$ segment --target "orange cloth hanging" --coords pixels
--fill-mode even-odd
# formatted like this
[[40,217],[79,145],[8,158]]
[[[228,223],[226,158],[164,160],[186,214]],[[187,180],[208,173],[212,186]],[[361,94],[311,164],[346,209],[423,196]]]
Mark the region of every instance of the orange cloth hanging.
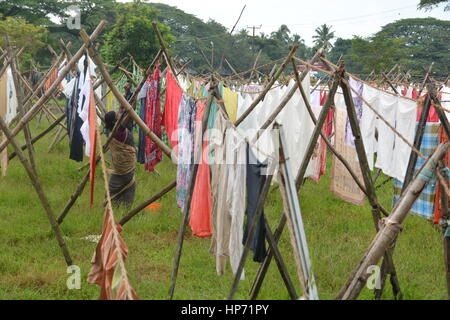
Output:
[[[120,277],[119,282],[114,288],[113,278],[116,271],[116,267],[118,263],[118,257],[117,253],[119,252],[124,263],[128,254],[128,248],[120,233],[123,229],[119,224],[115,222],[109,209],[106,209],[104,218],[102,236],[96,248],[96,252],[92,261],[92,266],[88,276],[88,282],[96,284],[101,287],[100,300],[135,300],[139,299],[136,293],[130,284],[127,277],[118,270]],[[114,231],[113,233],[113,222],[119,234],[117,240]],[[114,290],[118,291],[114,296]],[[116,246],[118,241],[119,247]]]

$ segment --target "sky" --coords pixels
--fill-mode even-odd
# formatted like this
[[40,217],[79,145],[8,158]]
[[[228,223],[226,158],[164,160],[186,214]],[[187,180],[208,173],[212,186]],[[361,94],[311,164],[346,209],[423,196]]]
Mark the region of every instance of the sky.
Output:
[[[211,18],[222,24],[230,31],[237,20],[242,9],[246,5],[242,18],[237,26],[237,30],[253,26],[262,28],[255,31],[258,35],[261,31],[268,34],[278,29],[281,24],[286,24],[292,32],[300,35],[308,46],[312,46],[314,32],[317,27],[325,23],[332,26],[336,37],[351,38],[355,35],[366,37],[370,36],[379,31],[382,26],[400,19],[422,17],[432,17],[444,20],[450,20],[450,11],[444,12],[444,4],[430,11],[417,10],[418,0],[374,0],[370,1],[360,0],[307,0],[225,0],[220,1],[206,0],[160,0],[158,1],[145,1],[164,3],[176,7],[205,21]],[[250,28],[248,33],[254,32]]]

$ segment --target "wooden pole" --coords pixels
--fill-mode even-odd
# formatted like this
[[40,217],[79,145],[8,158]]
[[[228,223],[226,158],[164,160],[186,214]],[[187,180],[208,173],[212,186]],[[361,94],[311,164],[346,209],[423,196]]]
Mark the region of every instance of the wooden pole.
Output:
[[[54,122],[47,128],[31,140],[31,143],[34,144],[50,132],[63,120],[64,120],[66,116],[67,115],[63,114]],[[18,153],[14,152],[9,155],[8,160],[10,161],[18,155],[16,154]],[[27,149],[27,145],[26,144],[21,147],[21,150],[25,150]]]
[[94,61],[106,82],[112,91],[114,95],[119,102],[128,112],[128,114],[143,131],[164,153],[170,157],[174,158],[174,153],[172,156],[172,150],[152,132],[140,117],[135,111],[128,101],[122,95],[114,84],[112,79],[105,67],[101,59],[92,45],[92,42],[87,34],[84,30],[80,30],[80,34],[87,48],[88,52],[92,59]]
[[[78,52],[74,55],[72,60],[68,62],[66,66],[59,75],[55,81],[45,93],[26,113],[20,120],[15,128],[10,132],[14,137],[22,130],[26,123],[28,123],[37,113],[41,108],[43,104],[45,104],[64,78],[70,71],[75,63],[80,59],[84,52],[85,46],[82,46]],[[92,41],[98,37],[105,26],[107,22],[103,20],[97,27],[91,36]],[[4,150],[8,145],[10,140],[8,140],[0,145],[0,152]],[[36,89],[35,93],[38,91]],[[30,97],[30,101],[32,101]]]
[[352,300],[357,298],[369,276],[368,272],[368,268],[377,264],[381,258],[395,240],[402,228],[402,224],[406,218],[413,204],[420,195],[423,190],[430,181],[429,173],[435,174],[437,164],[447,151],[450,143],[446,143],[440,145],[430,159],[427,160],[424,166],[404,194],[400,199],[398,204],[390,216],[383,221],[383,226],[378,232],[367,252],[358,267],[356,271],[349,280],[350,284],[346,289],[341,298],[344,300]]
[[[351,91],[349,87],[345,81],[341,81],[341,86],[347,108],[347,112],[354,138],[356,150],[362,173],[365,186],[368,193],[368,199],[372,209],[372,213],[376,230],[379,231],[379,222],[381,218],[380,211],[377,198],[373,184],[364,145],[361,134]],[[400,287],[392,257],[393,253],[393,246],[385,252],[383,263],[387,264],[383,270],[387,270],[390,275],[391,282],[393,289],[394,296],[398,297],[401,293]],[[382,291],[377,289],[375,291],[377,298],[381,298]],[[346,79],[345,69],[342,69],[342,77]]]
[[8,128],[4,121],[0,116],[0,128],[5,134],[8,139],[13,146],[20,160],[28,175],[46,213],[51,225],[53,231],[64,256],[66,262],[68,266],[72,265],[72,259],[69,252],[61,232],[54,216],[53,211],[47,198],[45,195],[38,177],[34,172],[29,162],[26,158],[17,142]]
[[158,193],[147,200],[128,213],[120,220],[119,224],[123,226],[124,225],[135,216],[151,204],[159,200],[160,199],[169,192],[176,187],[176,180],[175,180]]
[[[82,193],[89,179],[90,171],[89,169],[83,178],[76,188],[76,189],[63,209],[60,214],[58,218],[58,223],[61,224],[76,201]],[[115,132],[116,132],[120,125],[125,119],[127,112],[124,112],[119,120],[116,124],[103,148],[103,152],[106,152],[113,137]],[[161,55],[162,51],[160,50],[150,66],[147,70],[146,74],[137,88],[141,88],[145,82],[148,74],[150,74],[152,69],[154,65]],[[129,103],[132,104],[136,102],[136,99],[140,89],[135,91]],[[101,157],[97,156],[97,164],[99,161]],[[105,82],[106,80],[104,77],[100,82]]]
[[[263,100],[268,92],[272,87],[275,82],[283,72],[290,60],[294,55],[298,47],[299,46],[294,46],[291,50],[288,56],[278,70],[275,75],[269,82],[266,86],[262,93],[257,97],[249,107],[241,116],[235,123],[236,128],[239,124],[243,122],[246,117],[252,112],[259,103],[259,102]],[[317,58],[318,54],[316,53],[312,60],[318,59]],[[305,77],[307,73],[305,73],[301,76]]]
[[169,300],[173,299],[181,256],[184,239],[184,234],[189,221],[191,202],[199,165],[201,158],[203,142],[203,137],[206,131],[212,103],[214,98],[213,99],[214,90],[216,85],[211,82],[211,86],[202,120],[201,134],[200,139],[196,137],[193,161],[191,165],[191,174],[188,186],[188,191],[184,206],[177,239],[177,246],[174,260],[171,284],[169,292]]
[[232,286],[228,296],[228,300],[232,300],[235,296],[242,273],[244,268],[245,262],[249,253],[250,249],[251,242],[252,242],[256,233],[256,226],[262,215],[264,205],[273,177],[271,174],[266,177],[266,180],[258,199],[257,205],[253,219],[245,243],[244,248],[237,271],[236,272]]

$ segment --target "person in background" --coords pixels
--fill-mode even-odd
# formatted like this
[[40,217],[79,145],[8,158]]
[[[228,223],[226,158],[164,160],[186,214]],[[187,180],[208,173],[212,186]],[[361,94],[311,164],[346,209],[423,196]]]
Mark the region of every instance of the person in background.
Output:
[[[112,171],[109,183],[109,190],[112,202],[114,206],[124,206],[128,208],[133,204],[136,189],[135,174],[136,154],[137,152],[132,132],[127,128],[130,121],[130,117],[125,117],[118,129],[114,134],[109,146],[110,146],[111,156],[111,167]],[[110,111],[105,116],[105,127],[110,134],[119,118],[124,111],[122,106],[120,112]]]

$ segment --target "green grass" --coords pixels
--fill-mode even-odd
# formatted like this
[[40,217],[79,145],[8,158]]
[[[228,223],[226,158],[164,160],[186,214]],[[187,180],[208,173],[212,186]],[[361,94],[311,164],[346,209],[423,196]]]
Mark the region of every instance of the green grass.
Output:
[[[96,244],[82,239],[87,236],[101,234],[103,213],[102,204],[104,191],[100,170],[97,171],[94,208],[90,209],[87,189],[75,204],[61,227],[75,265],[80,266],[82,274],[82,286],[80,290],[68,290],[66,284],[67,277],[65,261],[50,228],[49,222],[34,190],[19,160],[15,158],[10,164],[7,176],[0,179],[0,299],[98,299],[100,288],[86,281]],[[359,207],[340,200],[330,192],[331,169],[329,165],[327,173],[318,184],[308,180],[300,193],[300,204],[320,299],[333,299],[357,265],[375,234],[370,206]],[[142,212],[124,226],[123,236],[129,248],[129,254],[126,265],[131,283],[141,299],[167,299],[181,213],[175,202],[175,194],[173,190],[161,200],[162,207],[159,212]],[[404,230],[400,235],[394,257],[399,280],[405,299],[447,299],[447,293],[440,231],[422,219],[414,216],[408,216]],[[210,240],[194,238],[188,228],[185,240],[175,295],[175,299],[226,299],[233,277],[228,264],[226,273],[223,277],[216,276],[214,259],[209,252]],[[36,144],[37,163],[41,180],[55,214],[59,214],[85,173],[77,170],[81,165],[68,159],[68,144],[66,138],[50,155],[46,150],[53,139],[51,134]],[[175,165],[166,160],[157,167],[159,174],[144,172],[142,165],[137,168],[137,191],[135,204],[142,202],[171,182],[176,176]],[[275,263],[272,263],[260,294],[259,299],[290,299]],[[282,203],[278,191],[272,191],[266,203],[266,213],[274,231],[282,213]],[[285,231],[280,241],[280,249],[295,284],[300,293],[288,231]],[[245,268],[246,280],[241,281],[237,298],[246,299],[259,266],[249,258]],[[391,189],[388,185],[379,195],[383,204],[389,209],[392,196]],[[359,299],[373,299],[373,293],[364,288]],[[382,298],[393,299],[392,291],[389,283]],[[34,122],[31,127],[34,134],[43,129],[44,125],[38,130]],[[117,211],[115,216],[118,221],[124,213]]]

